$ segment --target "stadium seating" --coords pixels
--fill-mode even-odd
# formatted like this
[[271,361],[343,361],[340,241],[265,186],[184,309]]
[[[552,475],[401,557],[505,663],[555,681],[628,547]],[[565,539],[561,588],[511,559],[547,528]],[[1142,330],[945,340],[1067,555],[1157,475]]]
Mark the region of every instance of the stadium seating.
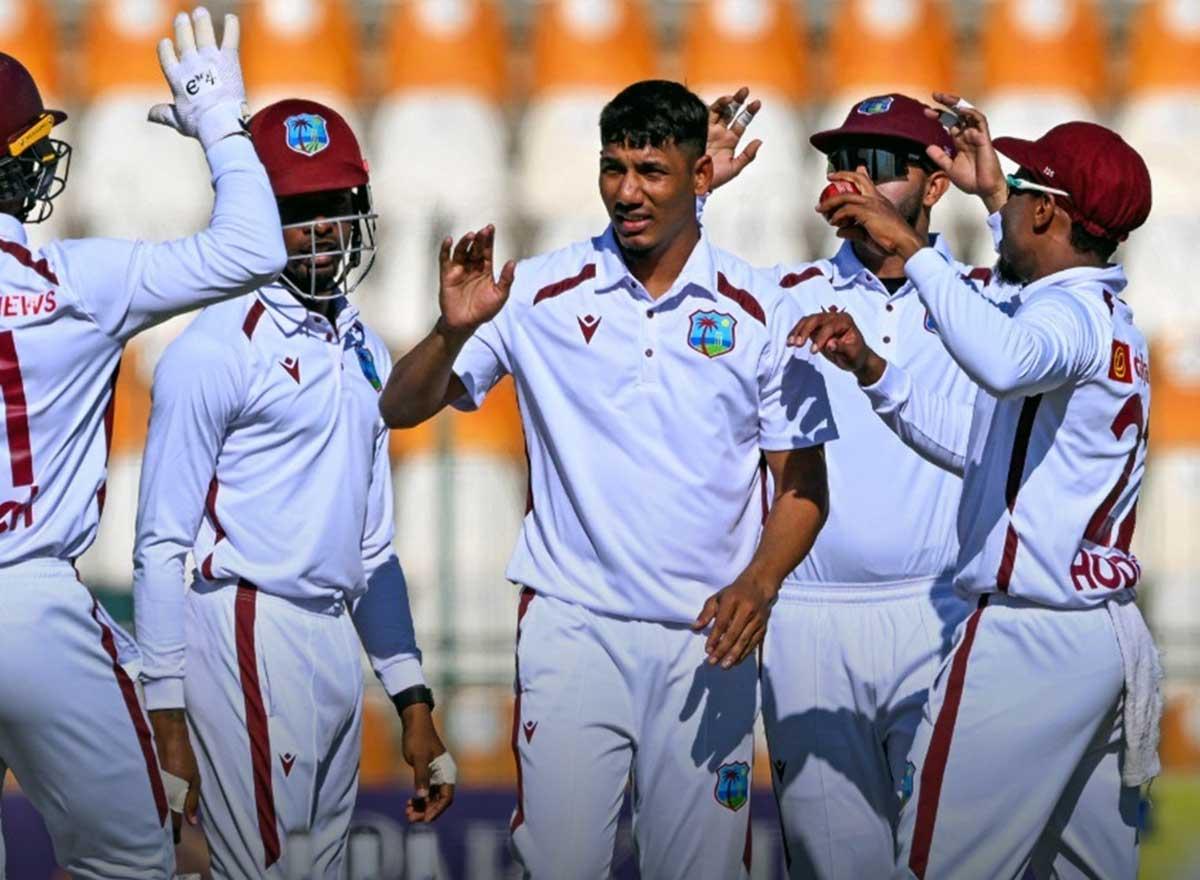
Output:
[[810,149],[798,112],[807,95],[807,62],[804,35],[793,4],[782,0],[706,0],[693,6],[685,22],[682,53],[685,80],[707,103],[744,85],[751,86],[752,94],[764,102],[744,141],[759,137],[766,144],[755,163],[737,182],[708,202],[704,219],[707,233],[714,242],[759,266],[798,259],[805,253],[803,232],[818,183],[804,178],[800,163]]
[[[1169,674],[1200,668],[1196,636],[1200,629],[1200,609],[1193,590],[1200,573],[1193,549],[1195,525],[1200,519],[1200,334],[1200,284],[1190,263],[1200,236],[1195,177],[1187,160],[1200,150],[1200,4],[1153,0],[1139,5],[1131,21],[1126,86],[1127,102],[1117,118],[1116,129],[1137,147],[1149,165],[1154,189],[1154,207],[1145,228],[1132,237],[1123,254],[1131,280],[1128,297],[1141,328],[1152,340],[1151,365],[1153,380],[1151,451],[1154,457],[1146,476],[1136,548],[1154,585],[1151,620],[1166,652]],[[1170,753],[1171,727],[1164,732],[1164,755]]]
[[[993,133],[1035,138],[1056,124],[1073,119],[1097,120],[1097,106],[1109,97],[1106,25],[1095,0],[1002,0],[986,7],[980,46],[983,58],[981,105],[986,108]],[[991,256],[991,237],[980,223],[982,212],[977,200],[963,198],[956,191],[946,203],[960,224],[957,231],[960,253],[986,263]]]
[[239,9],[244,37],[241,52],[244,77],[253,110],[283,98],[303,97],[329,104],[339,110],[353,126],[354,114],[347,103],[360,95],[363,51],[359,40],[357,5],[349,0],[246,0]]
[[383,97],[375,113],[367,146],[380,231],[380,258],[362,296],[362,306],[370,322],[397,349],[425,334],[437,315],[437,243],[447,235],[457,236],[490,222],[497,224],[497,256],[501,261],[512,255],[512,219],[508,209],[505,101],[509,92],[506,71],[506,37],[499,8],[493,0],[418,0],[393,7],[384,40]]
[[552,0],[534,9],[529,106],[519,129],[520,156],[516,170],[517,193],[521,207],[534,226],[531,252],[549,250],[600,232],[608,222],[597,193],[598,116],[604,104],[627,84],[657,74],[655,43],[644,5],[636,0]]
[[[935,0],[848,0],[830,6],[831,15],[827,65],[829,101],[818,115],[816,131],[839,126],[854,103],[872,95],[897,91],[928,102],[931,91],[942,89],[954,82],[954,37],[949,5]],[[831,255],[842,243],[816,214],[810,212],[810,236],[817,256]],[[823,155],[808,147],[806,177],[815,189],[824,176],[827,164]],[[815,204],[815,194],[806,204]]]

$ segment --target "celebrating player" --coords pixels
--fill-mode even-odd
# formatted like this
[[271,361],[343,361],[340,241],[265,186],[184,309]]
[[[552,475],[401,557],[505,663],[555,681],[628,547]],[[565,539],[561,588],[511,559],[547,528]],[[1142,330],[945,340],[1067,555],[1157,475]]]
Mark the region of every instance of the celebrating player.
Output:
[[[430,718],[434,702],[422,674],[403,573],[392,548],[394,524],[387,430],[379,416],[378,395],[391,360],[383,341],[365,328],[347,297],[370,268],[375,246],[367,166],[352,130],[340,115],[319,103],[291,98],[256,113],[249,129],[278,201],[290,261],[279,282],[204,311],[166,351],[155,373],[150,430],[142,473],[135,558],[135,622],[145,658],[145,693],[165,765],[179,775],[195,769],[187,740],[190,728],[200,765],[201,797],[214,877],[341,877],[361,758],[362,685],[359,640],[403,720],[405,757],[413,766],[417,792],[408,809],[410,820],[432,821],[453,798],[454,768]],[[185,584],[183,564],[189,550],[199,564],[191,591]]]
[[23,223],[45,220],[66,181],[70,148],[51,134],[66,114],[44,108],[35,83],[18,60],[0,53],[0,130],[8,143],[0,162],[0,328],[0,361],[7,443],[0,570],[0,782],[7,764],[47,823],[59,865],[76,878],[167,878],[174,865],[168,810],[180,812],[187,785],[160,775],[151,730],[125,666],[137,658],[133,644],[78,581],[72,563],[94,540],[104,498],[107,450],[116,373],[124,345],[132,336],[173,315],[254,289],[276,275],[286,259],[267,178],[242,127],[244,95],[237,53],[237,18],[226,16],[223,43],[218,49],[209,13],[200,7],[175,19],[175,45],[164,39],[158,50],[175,103],[154,108],[150,117],[201,141],[217,192],[210,226],[191,238],[160,244],[100,239],[52,243],[36,255],[28,251]]
[[[934,95],[961,115],[952,129],[956,154],[932,146],[927,152],[962,190],[981,196],[990,212],[1001,211],[1000,268],[1024,285],[1016,314],[1009,318],[975,295],[956,267],[917,235],[864,173],[838,172],[833,179],[854,182],[862,194],[843,193],[820,206],[842,237],[865,238],[902,261],[952,358],[983,388],[972,409],[945,398],[927,381],[868,344],[852,317],[846,313],[810,315],[792,335],[854,374],[876,411],[904,441],[943,468],[964,475],[955,588],[977,602],[936,679],[912,751],[915,789],[899,818],[899,868],[916,877],[1136,876],[1138,786],[1157,774],[1158,658],[1133,596],[1141,571],[1130,550],[1145,456],[1149,391],[1146,344],[1120,294],[1126,285],[1124,270],[1108,261],[1119,242],[1145,221],[1151,206],[1150,180],[1143,159],[1116,134],[1096,124],[1073,122],[1057,126],[1035,142],[1001,137],[992,144],[984,116],[952,95]],[[1003,177],[996,150],[1019,164],[1016,176]]]
[[[831,505],[829,519],[808,556],[785,580],[763,651],[763,710],[775,792],[782,820],[789,873],[792,878],[886,877],[894,862],[896,821],[909,780],[906,764],[928,689],[958,623],[969,615],[970,605],[952,591],[952,578],[958,546],[954,523],[962,481],[908,449],[880,421],[850,375],[825,362],[822,369],[841,440],[827,451]],[[818,297],[823,311],[850,314],[872,345],[951,403],[970,407],[978,387],[948,354],[900,259],[863,238],[845,242],[832,259],[774,269],[781,287]],[[1012,296],[1012,287],[987,284],[991,273],[954,262],[943,237],[929,234],[932,210],[950,185],[948,177],[925,153],[930,145],[954,156],[953,139],[922,103],[899,93],[869,97],[852,106],[842,126],[810,138],[836,171],[865,170],[880,197],[892,204],[916,236],[952,263],[971,288],[991,296]],[[753,160],[755,143],[735,158],[736,145],[758,105],[743,90],[715,101],[710,112],[709,150],[720,186]]]
[[[398,362],[380,401],[385,420],[396,427],[414,426],[450,404],[472,410],[506,372],[514,376],[530,455],[531,504],[507,575],[521,587],[514,745],[518,770],[518,804],[511,823],[514,848],[527,876],[546,878],[607,876],[625,784],[632,774],[634,828],[643,877],[730,878],[744,874],[753,721],[757,713],[755,651],[782,579],[807,553],[825,515],[825,478],[821,443],[836,436],[813,363],[785,355],[790,309],[775,285],[703,238],[694,210],[695,198],[708,190],[713,166],[705,151],[707,108],[680,84],[648,80],[628,87],[601,113],[600,193],[612,222],[604,235],[503,269],[493,280],[491,227],[442,246],[441,316],[429,336]],[[758,467],[763,454],[774,478],[775,500],[764,527],[766,492]]]

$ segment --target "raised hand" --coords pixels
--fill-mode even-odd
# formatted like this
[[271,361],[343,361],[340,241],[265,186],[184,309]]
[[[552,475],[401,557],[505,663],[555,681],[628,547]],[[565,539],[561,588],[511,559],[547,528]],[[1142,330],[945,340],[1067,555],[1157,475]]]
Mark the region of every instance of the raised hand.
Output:
[[828,175],[829,181],[846,181],[854,184],[858,192],[841,192],[823,199],[816,209],[829,224],[837,228],[837,237],[861,241],[869,239],[886,253],[899,255],[906,260],[926,244],[886,197],[881,195],[864,168],[860,166],[856,171],[834,172]]
[[203,7],[197,7],[189,18],[187,13],[179,13],[174,20],[175,42],[166,37],[157,45],[159,61],[173,95],[174,103],[154,105],[149,112],[149,121],[174,128],[187,136],[197,138],[206,149],[223,138],[242,131],[241,121],[247,116],[246,97],[238,55],[239,23],[235,15],[225,15],[223,41],[218,48],[210,13]]
[[498,279],[493,276],[493,263],[494,227],[489,225],[478,231],[466,234],[454,246],[452,237],[443,241],[440,252],[440,282],[439,301],[443,323],[449,331],[468,334],[497,315],[507,300],[515,275],[515,264],[512,260],[505,264]]
[[747,103],[749,89],[743,86],[734,94],[720,97],[709,106],[709,117],[707,151],[713,163],[713,178],[711,186],[713,191],[736,177],[755,159],[762,144],[761,140],[754,140],[738,155],[737,147],[748,126],[761,108],[761,101],[756,99]]
[[[1007,199],[1007,187],[999,159],[993,146],[987,120],[984,114],[953,93],[934,92],[933,98],[956,115],[959,121],[947,128],[955,144],[956,154],[953,158],[935,144],[927,147],[927,155],[943,170],[958,189],[982,198],[990,213],[1000,209]],[[924,112],[931,118],[939,118],[939,111],[928,109]]]

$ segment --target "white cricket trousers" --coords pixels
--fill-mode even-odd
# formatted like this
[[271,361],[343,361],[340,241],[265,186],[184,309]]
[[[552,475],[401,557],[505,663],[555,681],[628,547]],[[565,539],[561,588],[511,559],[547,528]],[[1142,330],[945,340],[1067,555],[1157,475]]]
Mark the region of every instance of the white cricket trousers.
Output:
[[1123,664],[1114,628],[1106,607],[1062,611],[992,593],[968,618],[956,634],[954,649],[937,674],[913,749],[915,791],[901,811],[896,877],[1006,879],[1011,878],[1095,878],[1133,880],[1137,872],[1137,820],[1140,792],[1121,783]]
[[363,685],[358,636],[344,604],[298,602],[263,593],[244,581],[189,590],[187,604],[187,657],[185,696],[190,735],[201,773],[201,813],[212,860],[212,875],[219,880],[341,878],[358,782]]
[[747,877],[749,858],[749,804],[754,722],[757,714],[757,668],[753,657],[728,671],[705,663],[705,636],[686,627],[613,617],[524,589],[520,600],[513,744],[518,773],[518,803],[511,822],[513,849],[526,877],[538,880],[606,880],[610,876],[619,812],[628,781],[632,783],[633,829],[641,875],[648,880],[732,880]]
[[947,585],[924,582],[873,587],[808,587],[787,590],[775,604],[763,651],[763,714],[771,764],[771,775],[782,824],[785,858],[791,880],[858,880],[889,877],[895,862],[895,830],[904,789],[910,782],[905,765],[934,675],[950,648],[956,628],[972,608]]
[[[0,569],[0,751],[0,786],[7,765],[47,824],[58,864],[76,880],[165,880],[173,874],[175,864],[168,809],[151,729],[133,680],[121,664],[132,658],[133,641],[106,615],[67,561],[41,558]],[[0,879],[4,875],[0,851]]]

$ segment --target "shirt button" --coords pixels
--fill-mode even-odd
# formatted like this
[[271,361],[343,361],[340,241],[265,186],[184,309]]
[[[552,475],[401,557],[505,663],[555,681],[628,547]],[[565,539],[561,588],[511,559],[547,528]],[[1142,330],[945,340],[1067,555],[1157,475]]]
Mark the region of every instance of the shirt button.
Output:
[[890,336],[885,336],[881,339],[886,345],[886,343],[890,343],[891,339]]
[[647,358],[649,358],[653,356],[653,349],[647,348],[644,353]]
[[646,312],[646,317],[649,318],[653,318],[655,313],[654,314],[653,310],[648,309]]
[[887,303],[886,307],[886,311],[891,312],[894,310],[892,305]]

